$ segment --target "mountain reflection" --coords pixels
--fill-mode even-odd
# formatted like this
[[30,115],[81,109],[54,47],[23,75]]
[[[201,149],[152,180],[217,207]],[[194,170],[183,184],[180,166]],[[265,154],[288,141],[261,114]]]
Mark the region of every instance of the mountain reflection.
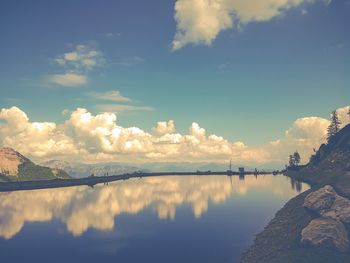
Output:
[[[26,222],[42,222],[57,219],[65,223],[68,230],[72,235],[77,236],[81,235],[89,228],[105,231],[112,230],[115,226],[115,217],[121,214],[136,214],[148,207],[153,208],[160,219],[174,219],[177,207],[184,204],[190,204],[195,217],[198,218],[208,210],[209,201],[215,204],[222,203],[232,195],[243,196],[250,191],[256,189],[269,191],[276,195],[287,197],[295,196],[295,183],[290,184],[280,183],[288,178],[281,176],[266,175],[257,177],[247,176],[242,180],[235,176],[231,178],[224,176],[190,176],[154,177],[116,182],[109,185],[98,185],[93,189],[83,186],[66,188],[0,193],[0,236],[6,239],[10,239],[20,231]],[[307,187],[303,184],[298,184],[296,188],[300,191]]]

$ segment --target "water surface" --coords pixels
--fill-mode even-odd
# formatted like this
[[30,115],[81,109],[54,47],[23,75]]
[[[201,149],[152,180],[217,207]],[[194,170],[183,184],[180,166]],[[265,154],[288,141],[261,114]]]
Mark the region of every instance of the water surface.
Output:
[[255,234],[259,233],[284,203],[299,193],[308,189],[307,185],[295,182],[284,176],[261,175],[256,177],[247,175],[245,178],[221,176],[180,176],[154,177],[115,182],[108,185],[98,185],[93,188],[83,186],[64,188],[0,193],[0,248],[1,262],[51,262],[150,262],[154,263],[175,262],[199,262],[203,263],[230,262],[237,262],[241,254],[252,242]]

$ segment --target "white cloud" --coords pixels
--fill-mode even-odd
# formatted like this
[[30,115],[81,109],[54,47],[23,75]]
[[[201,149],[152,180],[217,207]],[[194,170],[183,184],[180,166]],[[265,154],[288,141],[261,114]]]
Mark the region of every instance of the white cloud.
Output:
[[349,113],[350,107],[350,106],[344,106],[346,107],[339,108],[337,111],[339,119],[341,123],[341,127],[343,127],[347,124],[349,123],[350,117],[348,113]]
[[55,61],[58,65],[69,67],[70,69],[81,70],[91,70],[96,67],[103,65],[105,63],[105,59],[101,51],[92,46],[88,45],[83,45],[81,44],[76,46],[73,50],[57,57]]
[[326,142],[327,134],[327,128],[329,124],[329,120],[323,118],[317,117],[306,117],[297,119],[293,124],[292,127],[288,129],[285,133],[285,137],[275,141],[271,142],[267,148],[271,155],[274,160],[282,162],[286,160],[288,155],[297,150],[298,150],[302,158],[302,162],[308,162],[308,158],[310,157],[313,152],[313,149],[317,149],[322,143]]
[[88,45],[77,45],[74,49],[61,55],[57,56],[54,60],[64,71],[64,73],[58,74],[54,74],[47,76],[46,81],[49,85],[54,85],[70,87],[74,87],[86,85],[89,81],[87,76],[87,72],[92,70],[97,67],[101,66],[105,63],[105,59],[101,51],[92,46]]
[[13,107],[8,109],[2,109],[0,112],[0,119],[6,122],[4,125],[0,125],[0,144],[6,146],[6,145],[31,156],[42,157],[47,157],[53,155],[57,155],[64,154],[64,152],[71,154],[79,154],[79,152],[71,139],[53,122],[30,122],[26,114],[17,107]]
[[270,20],[283,14],[291,8],[302,7],[306,4],[317,2],[325,2],[327,5],[331,1],[321,0],[238,0],[177,0],[175,4],[175,18],[177,25],[177,30],[172,43],[172,49],[177,50],[188,44],[201,44],[210,45],[221,31],[234,27],[236,27],[240,24],[246,24],[253,21],[260,22]]
[[88,79],[87,76],[79,74],[71,73],[66,73],[62,74],[59,74],[49,75],[47,78],[48,83],[51,84],[68,87],[77,87],[82,86],[88,83]]
[[113,91],[101,92],[91,92],[87,93],[87,95],[93,98],[101,100],[107,100],[117,102],[131,102],[131,99],[122,95],[119,91],[117,91],[111,90]]
[[158,134],[163,134],[172,133],[176,131],[174,121],[172,120],[167,121],[169,122],[157,122],[157,127],[155,127],[154,126],[153,131]]
[[132,111],[152,111],[156,110],[152,107],[146,106],[122,105],[114,104],[99,104],[95,106],[97,107],[96,108],[101,111],[111,112],[115,112]]
[[[231,142],[221,136],[213,134],[208,135],[205,129],[195,122],[190,125],[188,134],[175,133],[175,123],[171,120],[167,122],[158,122],[153,134],[136,127],[122,127],[117,124],[117,114],[106,112],[96,115],[92,114],[85,109],[79,108],[71,112],[65,111],[67,119],[63,124],[57,124],[53,122],[31,122],[26,113],[16,107],[0,110],[0,145],[11,147],[30,157],[49,159],[56,158],[89,162],[103,161],[140,162],[225,162],[231,158],[235,163],[250,164],[273,162],[283,163],[287,161],[288,155],[297,149],[300,153],[304,162],[306,163],[314,148],[318,148],[326,139],[326,132],[329,120],[318,117],[306,117],[298,119],[294,122],[291,128],[287,129],[284,136],[263,146],[253,148],[239,141]],[[346,113],[350,107],[346,106],[337,110],[344,126],[349,123],[349,118]]]
[[77,61],[79,57],[77,53],[75,52],[68,52],[70,53],[65,53],[63,57],[63,61]]

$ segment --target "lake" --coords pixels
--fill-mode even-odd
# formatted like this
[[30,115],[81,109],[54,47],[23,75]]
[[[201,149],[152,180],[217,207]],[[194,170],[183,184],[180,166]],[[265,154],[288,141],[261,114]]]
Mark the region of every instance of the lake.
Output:
[[177,176],[153,177],[114,182],[107,185],[96,185],[93,189],[86,186],[0,193],[0,248],[1,262],[43,262],[47,263],[78,262],[141,262],[162,263],[167,262],[196,263],[237,262],[244,250],[252,244],[255,235],[261,232],[274,215],[288,200],[309,188],[306,184],[296,182],[282,175],[260,175],[256,177],[252,175],[241,178],[237,176]]

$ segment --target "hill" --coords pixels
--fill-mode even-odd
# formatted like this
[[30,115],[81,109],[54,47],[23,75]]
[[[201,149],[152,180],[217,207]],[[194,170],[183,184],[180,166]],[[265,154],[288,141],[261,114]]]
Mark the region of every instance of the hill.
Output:
[[17,181],[34,180],[57,179],[57,178],[66,179],[71,178],[66,172],[60,169],[46,167],[37,165],[27,158],[18,152],[11,148],[5,147],[0,149],[0,181]]
[[332,137],[327,144],[322,144],[319,149],[310,159],[310,161],[306,166],[299,169],[288,169],[287,174],[292,177],[308,182],[312,184],[325,184],[325,183],[333,185],[339,192],[350,197],[350,123]]

